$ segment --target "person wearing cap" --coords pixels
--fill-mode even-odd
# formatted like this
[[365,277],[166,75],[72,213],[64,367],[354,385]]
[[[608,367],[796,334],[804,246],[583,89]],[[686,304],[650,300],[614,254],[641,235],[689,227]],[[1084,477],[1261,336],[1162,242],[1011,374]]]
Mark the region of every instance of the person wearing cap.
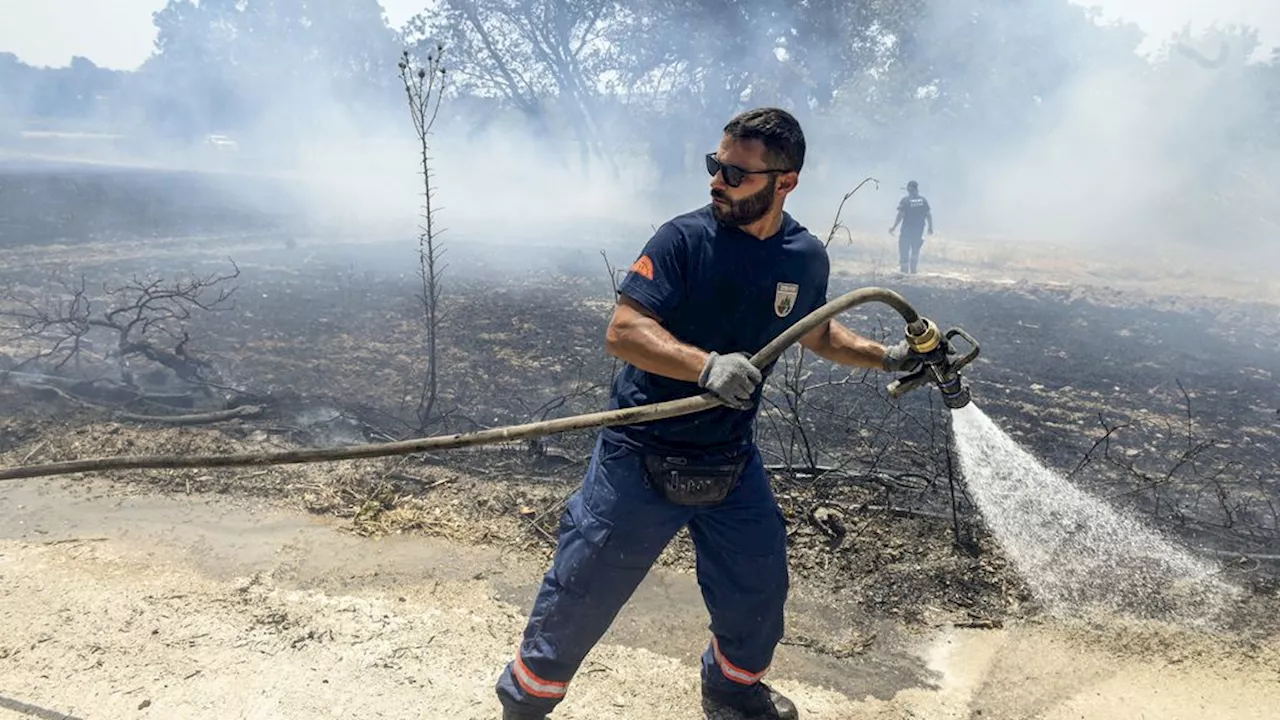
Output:
[[908,194],[901,199],[897,208],[897,216],[889,232],[894,233],[901,224],[899,239],[900,263],[900,272],[916,274],[919,254],[924,242],[923,235],[926,225],[930,236],[934,231],[930,205],[926,199],[919,194],[917,181],[912,180],[907,183],[906,189]]

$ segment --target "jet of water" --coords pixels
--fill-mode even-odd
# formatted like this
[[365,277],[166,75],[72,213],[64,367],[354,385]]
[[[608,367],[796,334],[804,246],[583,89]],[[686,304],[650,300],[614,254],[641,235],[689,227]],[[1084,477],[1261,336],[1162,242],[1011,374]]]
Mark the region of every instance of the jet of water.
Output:
[[1219,578],[1216,566],[1182,549],[1136,518],[1077,488],[1065,476],[1046,467],[994,423],[983,411],[971,404],[952,413],[952,427],[960,467],[971,495],[995,538],[1032,591],[1052,615],[1082,617],[1101,611],[1139,619],[1157,619],[1196,625],[1210,623],[1239,591]]

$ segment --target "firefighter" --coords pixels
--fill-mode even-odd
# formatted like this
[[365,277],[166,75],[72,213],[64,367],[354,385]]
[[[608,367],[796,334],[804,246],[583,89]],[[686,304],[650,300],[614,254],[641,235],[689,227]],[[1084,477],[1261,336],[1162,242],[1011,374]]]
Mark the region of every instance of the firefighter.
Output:
[[926,198],[920,195],[917,181],[911,180],[906,185],[907,195],[902,198],[898,205],[896,218],[889,232],[893,233],[901,223],[901,231],[899,237],[900,269],[903,274],[915,274],[917,270],[919,255],[924,242],[923,234],[927,224],[928,234],[933,235],[933,220],[930,206]]
[[[773,494],[752,434],[764,382],[773,366],[757,370],[748,357],[827,300],[829,262],[823,243],[782,209],[787,196],[797,188],[806,150],[800,123],[784,109],[762,108],[744,112],[726,124],[718,149],[704,158],[711,180],[709,204],[665,222],[649,240],[620,285],[615,309],[606,332],[606,350],[626,362],[612,386],[609,409],[624,408],[711,392],[724,404],[699,413],[641,424],[604,428],[599,434],[581,487],[572,495],[561,518],[557,551],[539,590],[518,651],[500,675],[496,689],[507,720],[543,720],[565,696],[573,676],[675,534],[687,526],[696,549],[698,579],[710,617],[710,637],[701,662],[702,706],[711,716],[730,709],[751,720],[798,718],[795,704],[762,681],[783,633],[784,607],[789,585],[785,521]],[[800,343],[823,358],[853,367],[909,372],[919,364],[904,342],[887,348],[831,320],[805,334]]]

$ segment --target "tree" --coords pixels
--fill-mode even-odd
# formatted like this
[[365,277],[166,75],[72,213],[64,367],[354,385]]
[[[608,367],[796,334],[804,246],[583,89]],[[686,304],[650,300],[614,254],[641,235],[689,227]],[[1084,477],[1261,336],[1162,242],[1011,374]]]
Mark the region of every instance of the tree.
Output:
[[108,124],[116,120],[116,115],[122,111],[128,89],[129,73],[97,67],[92,61],[80,56],[73,57],[68,66],[55,68],[37,68],[27,65],[10,53],[0,53],[0,122],[8,121],[19,127],[29,120],[49,120],[75,122],[99,121]]
[[1162,150],[1176,146],[1178,154],[1165,160],[1161,169],[1168,196],[1161,228],[1172,241],[1203,243],[1205,238],[1230,237],[1234,246],[1244,249],[1272,242],[1280,228],[1280,217],[1272,208],[1280,183],[1277,126],[1274,87],[1267,88],[1268,72],[1274,73],[1274,65],[1252,61],[1260,45],[1256,28],[1234,26],[1210,28],[1196,35],[1186,27],[1167,44],[1165,60],[1154,66],[1145,80],[1150,91],[1143,109]]
[[707,117],[726,118],[747,106],[778,105],[804,116],[831,112],[844,87],[891,65],[898,49],[894,40],[914,19],[917,0],[877,0],[859,3],[819,0],[794,3],[778,0],[642,0],[628,5],[627,20],[616,29],[620,83],[626,94],[630,117],[643,117],[651,154],[665,173],[683,172],[688,165],[690,142],[704,136]]
[[351,108],[392,107],[398,36],[388,26],[378,0],[228,0],[171,0],[153,16],[157,31],[154,55],[140,71],[151,81],[153,104],[169,123],[183,127],[189,136],[216,131],[258,132],[277,142],[286,137],[298,137],[301,129],[317,130],[343,117]]
[[[885,75],[879,91],[882,102],[896,109],[892,128],[919,137],[932,137],[936,142],[919,148],[919,158],[901,157],[903,163],[942,156],[942,162],[955,164],[1025,138],[1042,118],[1056,113],[1049,101],[1078,78],[1103,66],[1113,70],[1135,70],[1142,62],[1133,52],[1143,37],[1134,25],[1099,25],[1093,11],[1061,0],[1029,0],[1023,3],[1009,3],[998,0],[959,0],[947,3],[931,3],[918,10],[912,22],[902,23],[897,64]],[[894,151],[909,154],[913,149],[894,143]]]
[[602,102],[606,74],[614,67],[611,33],[620,19],[620,3],[610,0],[441,0],[438,12],[412,17],[404,30],[419,55],[429,54],[430,48],[441,43],[450,48],[455,65],[452,73],[458,93],[500,98],[525,116],[540,135],[551,137],[558,118],[568,123],[578,144],[582,162],[608,155],[601,128]]

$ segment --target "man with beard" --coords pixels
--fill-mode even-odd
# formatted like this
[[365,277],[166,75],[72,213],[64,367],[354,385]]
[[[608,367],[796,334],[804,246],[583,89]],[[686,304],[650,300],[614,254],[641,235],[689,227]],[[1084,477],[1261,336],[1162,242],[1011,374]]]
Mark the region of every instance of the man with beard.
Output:
[[[711,620],[711,638],[701,660],[702,705],[711,718],[727,711],[754,720],[798,718],[794,704],[761,681],[783,634],[784,606],[789,586],[785,520],[773,496],[753,434],[764,381],[773,366],[757,370],[748,358],[800,319],[826,303],[829,263],[823,244],[782,209],[786,198],[798,185],[806,144],[798,121],[783,109],[763,108],[742,113],[726,124],[718,150],[705,156],[712,203],[662,224],[624,278],[606,335],[607,352],[627,362],[614,381],[609,408],[625,408],[711,392],[724,404],[700,413],[641,424],[607,428],[600,432],[581,488],[570,499],[562,516],[555,558],[542,583],[516,657],[506,666],[496,686],[506,720],[541,720],[565,697],[571,678],[674,535],[686,526],[696,549],[698,579]],[[831,320],[803,336],[802,345],[828,360],[855,367],[907,372],[919,364],[904,342],[887,348]]]

